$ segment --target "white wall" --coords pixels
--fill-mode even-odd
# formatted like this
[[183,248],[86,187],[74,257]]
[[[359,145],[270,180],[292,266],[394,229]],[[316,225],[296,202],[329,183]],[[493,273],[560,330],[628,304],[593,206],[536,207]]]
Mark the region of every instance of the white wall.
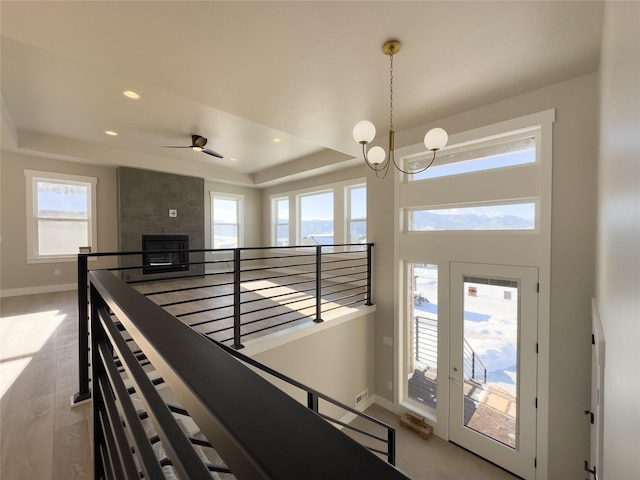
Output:
[[[74,288],[77,283],[77,265],[75,261],[67,262],[27,264],[26,259],[26,186],[24,170],[27,169],[96,177],[98,180],[96,188],[98,223],[98,249],[102,252],[113,252],[117,250],[116,183],[116,167],[109,167],[39,158],[39,157],[3,152],[0,174],[2,205],[0,216],[2,226],[3,238],[0,246],[2,250],[2,261],[0,272],[3,296],[21,294],[37,293]],[[107,266],[105,262],[92,263],[92,268]],[[60,270],[60,276],[53,275],[56,269]]]
[[263,225],[262,221],[261,198],[261,190],[256,188],[244,187],[214,182],[205,179],[204,191],[205,221],[205,248],[212,248],[211,237],[211,201],[210,192],[219,193],[228,193],[238,195],[242,195],[244,198],[243,206],[244,226],[244,242],[242,246],[249,247],[263,246],[261,239]]
[[[584,461],[589,456],[589,424],[583,411],[589,407],[590,365],[590,302],[595,290],[595,256],[597,124],[597,75],[593,74],[514,97],[404,132],[396,133],[396,148],[419,143],[430,126],[442,126],[453,134],[549,109],[556,108],[556,120],[553,127],[553,162],[551,283],[549,355],[551,367],[549,372],[541,371],[539,375],[548,376],[549,393],[548,404],[541,406],[548,414],[548,445],[545,451],[539,453],[539,472],[548,472],[549,479],[583,478]],[[368,212],[376,212],[369,216],[369,240],[373,242],[375,259],[374,300],[376,307],[376,394],[393,401],[393,393],[387,389],[387,383],[393,380],[396,367],[393,349],[383,344],[383,336],[393,337],[397,299],[394,294],[394,277],[399,272],[394,257],[393,205],[395,190],[392,176],[380,181],[370,174],[368,180]]]
[[[355,407],[355,396],[367,389],[373,397],[374,361],[374,313],[358,315],[348,321],[328,320],[321,324],[307,327],[309,331],[318,332],[253,355],[251,346],[241,351],[262,363],[348,406]],[[306,396],[295,389],[284,388],[301,402],[306,403]],[[341,410],[323,408],[321,403],[321,413],[330,412],[340,418],[345,412]]]
[[604,480],[640,479],[640,188],[640,2],[606,2],[601,61],[600,111],[599,208],[597,276],[597,301],[604,331],[605,343],[604,433],[604,458],[600,471]]

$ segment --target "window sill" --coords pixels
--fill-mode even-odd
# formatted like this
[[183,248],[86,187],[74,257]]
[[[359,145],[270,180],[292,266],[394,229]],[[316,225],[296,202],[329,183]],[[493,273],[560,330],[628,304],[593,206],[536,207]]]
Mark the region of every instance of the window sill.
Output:
[[77,255],[63,255],[65,256],[45,257],[31,258],[27,258],[27,264],[33,264],[56,263],[69,263],[77,261]]

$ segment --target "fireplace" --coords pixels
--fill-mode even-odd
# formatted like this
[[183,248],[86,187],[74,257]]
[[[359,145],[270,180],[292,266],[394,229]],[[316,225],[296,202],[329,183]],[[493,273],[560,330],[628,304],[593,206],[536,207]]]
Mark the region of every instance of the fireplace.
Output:
[[189,235],[142,235],[143,265],[143,274],[149,274],[170,272],[183,271],[189,270]]

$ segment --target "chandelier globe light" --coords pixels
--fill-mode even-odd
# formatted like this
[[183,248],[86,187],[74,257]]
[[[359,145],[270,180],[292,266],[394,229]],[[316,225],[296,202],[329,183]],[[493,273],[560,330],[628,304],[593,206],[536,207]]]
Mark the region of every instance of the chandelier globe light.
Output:
[[402,169],[395,160],[394,149],[393,108],[393,57],[401,50],[401,43],[397,40],[390,40],[383,45],[382,52],[390,57],[390,101],[388,154],[381,146],[375,146],[370,148],[366,147],[372,142],[376,135],[376,129],[374,124],[367,120],[360,121],[354,126],[353,135],[356,142],[362,145],[364,160],[368,167],[375,171],[377,177],[383,179],[388,172],[391,162],[399,172],[407,174],[415,174],[423,172],[431,166],[435,160],[437,151],[445,147],[448,140],[448,133],[443,128],[434,128],[428,131],[424,138],[424,144],[429,152],[433,152],[433,156],[428,164],[424,167],[409,171]]

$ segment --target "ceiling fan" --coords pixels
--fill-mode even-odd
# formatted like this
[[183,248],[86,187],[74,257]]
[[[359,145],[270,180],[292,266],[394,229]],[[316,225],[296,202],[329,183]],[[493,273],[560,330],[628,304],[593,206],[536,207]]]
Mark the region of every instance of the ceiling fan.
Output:
[[202,152],[215,157],[220,158],[225,158],[221,154],[210,149],[204,148],[207,143],[207,138],[199,135],[191,135],[192,140],[192,144],[189,146],[162,146],[165,148],[190,148],[195,151]]

